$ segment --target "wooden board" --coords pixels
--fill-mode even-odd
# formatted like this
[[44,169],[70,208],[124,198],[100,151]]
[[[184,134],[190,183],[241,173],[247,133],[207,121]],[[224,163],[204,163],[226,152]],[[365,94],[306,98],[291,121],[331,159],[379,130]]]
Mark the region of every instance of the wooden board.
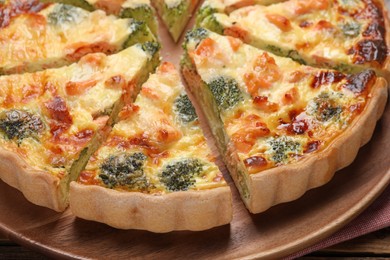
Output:
[[[239,197],[238,193],[221,163],[221,167],[232,188],[234,201],[234,216],[231,224],[201,232],[173,232],[166,234],[156,234],[144,231],[129,230],[129,231],[118,230],[102,224],[75,218],[69,210],[63,213],[56,213],[50,210],[33,205],[25,200],[21,193],[0,181],[0,228],[10,238],[16,242],[55,258],[96,258],[127,259],[133,257],[141,257],[157,259],[198,258],[228,259],[241,257],[252,258],[267,257],[278,258],[297,251],[313,244],[339,229],[369,205],[384,189],[390,181],[390,109],[388,104],[383,118],[378,124],[373,138],[370,143],[361,149],[355,162],[350,166],[338,172],[333,180],[325,186],[308,192],[297,201],[276,206],[264,213],[253,215],[248,212]],[[173,44],[162,26],[160,36],[163,43],[163,57],[177,65],[181,51],[180,44]],[[208,141],[212,144],[213,140],[208,137]],[[203,124],[204,128],[207,132],[207,126]]]

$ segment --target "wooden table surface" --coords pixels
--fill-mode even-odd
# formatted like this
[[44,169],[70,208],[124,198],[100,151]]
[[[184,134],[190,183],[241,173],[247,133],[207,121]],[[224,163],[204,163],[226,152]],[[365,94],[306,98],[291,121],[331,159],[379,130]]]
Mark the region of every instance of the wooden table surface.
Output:
[[[368,259],[386,259],[390,258],[390,227],[384,229],[350,240],[310,254],[299,259],[312,259],[314,260],[327,259],[331,256],[333,260],[337,259],[363,258]],[[0,259],[35,259],[50,259],[39,253],[32,251],[13,242],[7,239],[4,235],[0,233]]]

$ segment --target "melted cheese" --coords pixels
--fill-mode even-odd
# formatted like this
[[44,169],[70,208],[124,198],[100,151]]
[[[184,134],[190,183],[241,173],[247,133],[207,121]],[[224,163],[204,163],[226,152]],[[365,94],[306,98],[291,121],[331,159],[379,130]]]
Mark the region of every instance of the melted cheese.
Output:
[[[250,168],[250,162],[261,164],[265,161],[267,165],[263,165],[263,169],[294,162],[312,152],[326,148],[334,138],[345,131],[358,113],[358,109],[363,109],[368,97],[366,92],[360,93],[348,88],[348,76],[339,72],[303,66],[287,58],[282,58],[257,49],[248,45],[242,44],[238,47],[231,44],[231,38],[209,32],[208,37],[196,45],[190,41],[187,45],[188,54],[203,82],[209,84],[220,77],[233,79],[237,84],[241,92],[242,100],[228,109],[219,108],[221,122],[211,122],[215,127],[222,123],[226,140],[219,136],[219,140],[224,147],[233,147],[241,163]],[[248,78],[255,81],[256,88],[252,89]],[[372,72],[362,72],[371,77],[376,78]],[[371,83],[367,82],[365,88],[369,88]],[[212,109],[206,104],[202,104],[207,109]],[[259,170],[253,171],[249,168],[248,172],[253,173]],[[266,57],[266,63],[260,62]]]
[[[116,76],[120,75],[125,83],[134,82],[142,75],[148,73],[147,65],[151,57],[138,44],[110,57],[103,54],[90,54],[82,58],[79,63],[66,67],[28,74],[13,75],[0,77],[0,97],[1,103],[0,114],[13,109],[21,110],[39,116],[45,126],[43,131],[38,138],[28,137],[23,139],[8,140],[4,132],[0,131],[0,142],[1,146],[18,154],[28,162],[31,166],[55,175],[61,174],[66,175],[84,148],[94,146],[91,142],[95,142],[94,135],[101,135],[108,119],[105,114],[115,116],[110,112],[121,100],[125,89],[107,86],[107,81]],[[69,95],[67,88],[67,83],[87,80],[92,78],[96,81],[94,85],[81,94]],[[58,133],[54,124],[62,124],[62,133]],[[9,103],[5,100],[13,100]]]
[[[241,8],[232,12],[228,15],[224,14],[213,14],[215,21],[223,27],[224,34],[239,37],[245,34],[243,40],[252,45],[273,52],[278,55],[289,56],[298,60],[303,60],[308,64],[335,68],[349,71],[353,71],[360,67],[377,66],[375,62],[366,61],[362,62],[356,62],[352,50],[360,41],[371,38],[362,34],[374,19],[362,16],[356,17],[352,10],[356,10],[358,14],[364,12],[365,7],[363,1],[332,1],[324,0],[318,1],[292,0],[286,2],[267,6],[255,5]],[[340,11],[340,8],[347,8],[345,12]],[[213,27],[206,23],[202,25]]]
[[78,60],[87,53],[98,52],[112,53],[121,50],[125,42],[133,32],[130,19],[117,19],[112,16],[106,16],[104,12],[98,11],[90,13],[79,8],[66,6],[59,4],[53,4],[37,13],[23,14],[12,18],[11,22],[8,26],[1,28],[0,45],[0,54],[2,58],[0,63],[0,67],[3,73],[10,73],[41,70],[50,67],[57,67],[65,65]]
[[[115,125],[106,142],[93,156],[87,165],[85,171],[89,173],[94,172],[94,178],[87,183],[80,178],[79,183],[104,185],[99,176],[101,164],[111,156],[125,153],[130,155],[140,151],[148,157],[143,168],[146,177],[150,184],[147,192],[154,193],[162,193],[171,192],[161,181],[159,176],[168,164],[185,159],[196,159],[201,161],[204,165],[202,172],[199,176],[195,176],[195,183],[188,188],[195,190],[212,188],[226,185],[217,166],[212,162],[213,158],[197,120],[187,123],[182,123],[173,109],[175,100],[181,95],[185,95],[184,88],[180,81],[179,75],[172,65],[163,63],[157,73],[150,76],[149,80],[142,86],[141,92],[132,106],[132,110],[126,118]],[[129,188],[123,187],[113,187],[120,190]],[[139,144],[134,140],[143,139]]]

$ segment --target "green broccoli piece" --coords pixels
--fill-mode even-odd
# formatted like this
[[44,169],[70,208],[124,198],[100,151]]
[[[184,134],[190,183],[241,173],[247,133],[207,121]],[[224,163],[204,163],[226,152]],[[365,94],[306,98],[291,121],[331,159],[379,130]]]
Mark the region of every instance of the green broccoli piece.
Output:
[[187,45],[191,42],[189,41],[194,41],[196,45],[199,44],[200,41],[208,37],[209,33],[206,29],[202,28],[196,28],[186,33],[183,44],[183,46],[182,46],[184,50],[187,50]]
[[288,160],[289,154],[299,154],[302,149],[301,145],[300,143],[295,141],[291,138],[284,136],[276,138],[274,138],[270,139],[269,143],[271,147],[272,160],[276,162],[277,163],[282,163]]
[[195,177],[199,175],[203,170],[203,164],[197,159],[186,159],[179,161],[166,165],[159,176],[160,181],[171,191],[184,191],[189,189],[195,182]]
[[281,48],[274,45],[269,45],[265,46],[265,49],[270,52],[274,53],[276,55],[281,56],[285,56],[284,53],[284,52]]
[[49,2],[54,3],[61,3],[67,5],[78,7],[88,11],[94,11],[95,9],[93,6],[86,1],[84,0],[40,0],[40,1],[45,3]]
[[214,97],[219,108],[225,110],[234,106],[239,102],[243,100],[243,97],[238,85],[237,81],[235,79],[221,76],[207,83],[207,84],[211,92]]
[[59,25],[69,23],[74,23],[78,22],[81,17],[83,17],[83,15],[80,11],[80,9],[76,8],[76,7],[64,4],[59,4],[54,7],[54,8],[52,12],[48,14],[48,19],[49,23],[56,25]]
[[144,164],[147,158],[144,154],[139,152],[140,153],[128,154],[125,153],[114,156],[111,156],[104,161],[100,167],[101,172],[99,177],[105,185],[110,188],[114,188],[117,186],[123,186],[129,189],[141,190],[144,191],[148,189],[149,183],[144,173]]
[[[129,25],[131,32],[131,33],[123,45],[123,49],[129,47],[138,43],[152,42],[156,40],[154,36],[146,24],[143,22],[130,19]],[[152,52],[153,54],[156,52]]]
[[182,94],[175,100],[174,105],[174,110],[177,114],[180,119],[183,123],[189,123],[197,119],[198,117],[194,108],[190,100],[186,94]]
[[164,4],[164,17],[167,22],[168,27],[173,27],[175,22],[177,22],[177,18],[183,16],[183,14],[185,14],[187,9],[189,8],[189,1],[186,1],[182,0],[177,6],[170,8],[169,8],[167,4]]
[[217,9],[212,7],[208,5],[206,6],[202,6],[197,13],[196,18],[196,26],[198,26],[199,27],[204,19],[209,16],[213,14],[218,12],[218,10]]
[[348,37],[355,37],[359,35],[360,33],[361,25],[359,23],[353,22],[349,22],[351,23],[347,23],[340,25],[340,27],[344,35]]
[[318,96],[311,102],[310,102],[307,110],[309,114],[314,115],[315,115],[316,119],[322,122],[326,122],[335,119],[335,120],[339,119],[341,112],[343,111],[341,106],[337,104],[335,97],[331,97],[330,93],[324,92],[323,92]]
[[200,26],[207,28],[209,30],[219,34],[223,34],[224,33],[224,29],[223,25],[220,24],[215,15],[211,14],[213,15],[208,16],[204,19],[201,21]]
[[141,5],[135,8],[126,8],[122,9],[119,15],[119,17],[124,18],[132,18],[136,20],[145,22],[145,23],[154,34],[158,33],[157,32],[157,25],[156,21],[154,17],[154,13],[150,6],[146,5]]
[[301,64],[306,65],[306,62],[305,61],[301,56],[296,50],[291,50],[289,51],[287,56],[294,60],[295,61]]
[[159,50],[160,48],[160,44],[157,42],[151,41],[150,41],[143,43],[141,46],[142,50],[146,52],[151,56],[153,57]]
[[25,138],[30,137],[35,137],[44,130],[45,126],[41,119],[38,115],[35,115],[25,111],[14,109],[4,111],[0,113],[0,131],[4,133],[9,140],[15,139],[19,141]]

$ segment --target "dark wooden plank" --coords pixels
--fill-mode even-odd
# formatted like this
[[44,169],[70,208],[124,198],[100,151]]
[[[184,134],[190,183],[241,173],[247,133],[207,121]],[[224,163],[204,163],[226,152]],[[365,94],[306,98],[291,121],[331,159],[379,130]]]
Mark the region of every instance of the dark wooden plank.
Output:
[[20,246],[0,246],[0,259],[14,260],[18,259],[18,260],[22,259],[31,260],[45,260],[50,259],[40,254]]
[[376,232],[371,233],[367,235],[356,238],[352,240],[341,243],[323,250],[320,252],[329,253],[338,253],[343,252],[341,253],[358,254],[373,254],[390,256],[390,226],[389,228],[383,229]]

